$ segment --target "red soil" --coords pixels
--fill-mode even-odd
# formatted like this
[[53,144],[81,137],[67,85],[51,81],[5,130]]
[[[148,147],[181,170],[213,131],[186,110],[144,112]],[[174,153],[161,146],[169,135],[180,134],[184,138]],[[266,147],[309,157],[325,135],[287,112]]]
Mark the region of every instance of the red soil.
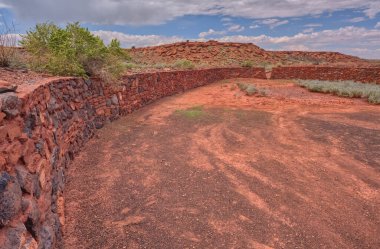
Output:
[[[245,80],[224,81],[161,100],[107,126],[98,133],[98,138],[89,142],[69,170],[66,197],[65,248],[320,248],[380,248],[380,144],[379,107],[370,105],[359,99],[348,99],[308,92],[287,81]],[[244,96],[236,86],[237,81],[253,83],[260,89],[267,89],[268,97]],[[193,113],[181,111],[194,106],[204,106]]]
[[34,84],[44,79],[49,78],[49,76],[44,74],[38,73],[28,70],[18,70],[14,69],[0,68],[0,87],[25,84]]

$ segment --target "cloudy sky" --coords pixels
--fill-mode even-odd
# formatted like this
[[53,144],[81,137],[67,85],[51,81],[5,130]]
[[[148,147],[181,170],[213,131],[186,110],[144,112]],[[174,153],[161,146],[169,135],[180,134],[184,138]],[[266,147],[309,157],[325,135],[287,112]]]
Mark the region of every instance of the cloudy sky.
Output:
[[246,42],[252,42],[266,49],[275,50],[308,50],[317,51],[322,50],[337,51],[366,58],[375,58],[380,59],[380,0],[224,0],[64,0],[0,0],[0,14],[8,21],[13,20],[16,25],[17,32],[21,34],[39,22],[52,21],[63,25],[68,22],[79,21],[107,42],[114,38],[118,38],[124,47],[154,45],[185,40],[211,40]]

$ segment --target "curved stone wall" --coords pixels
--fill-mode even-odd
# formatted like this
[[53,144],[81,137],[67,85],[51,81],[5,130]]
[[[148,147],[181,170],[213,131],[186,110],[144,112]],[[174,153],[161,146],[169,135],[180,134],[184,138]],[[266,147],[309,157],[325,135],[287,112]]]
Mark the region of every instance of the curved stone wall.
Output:
[[106,123],[116,119],[158,99],[227,78],[266,78],[264,69],[250,68],[224,68],[186,71],[148,73],[125,76],[118,87],[105,86],[97,80],[85,80],[77,78],[55,78],[31,85],[21,85],[19,94],[8,93],[0,94],[0,248],[56,248],[61,238],[61,228],[64,223],[64,199],[62,195],[65,183],[65,170],[83,145],[93,136],[95,130],[100,128]]
[[272,79],[293,79],[316,80],[336,81],[347,80],[351,80],[359,82],[368,83],[375,83],[380,84],[380,67],[364,68],[357,68],[335,67],[312,67],[279,67],[273,68],[271,76]]

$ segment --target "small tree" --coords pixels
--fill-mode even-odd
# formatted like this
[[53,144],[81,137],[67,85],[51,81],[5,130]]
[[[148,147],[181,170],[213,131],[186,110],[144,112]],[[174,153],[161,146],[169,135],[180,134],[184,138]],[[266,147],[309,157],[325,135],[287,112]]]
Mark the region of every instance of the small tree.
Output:
[[11,65],[12,61],[14,61],[16,54],[17,36],[15,33],[15,28],[13,23],[10,24],[3,18],[2,22],[0,26],[0,67],[7,67]]
[[82,76],[86,77],[91,76],[98,76],[108,80],[112,80],[120,76],[123,71],[124,61],[128,59],[126,52],[120,47],[120,43],[116,40],[112,40],[110,45],[106,46],[100,38],[92,34],[88,29],[81,27],[79,23],[70,23],[65,28],[61,28],[54,24],[50,23],[37,24],[34,30],[28,31],[26,35],[22,37],[21,43],[31,55],[30,65],[34,70],[41,71],[45,71],[57,75]]

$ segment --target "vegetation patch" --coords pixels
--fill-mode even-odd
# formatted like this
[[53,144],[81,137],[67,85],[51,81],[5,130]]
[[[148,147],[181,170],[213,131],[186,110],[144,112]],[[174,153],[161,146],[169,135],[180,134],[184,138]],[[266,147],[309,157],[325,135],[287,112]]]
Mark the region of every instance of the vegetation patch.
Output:
[[244,92],[247,96],[251,96],[257,93],[258,91],[256,87],[253,84],[239,83],[237,84],[240,90]]
[[79,23],[74,23],[68,24],[64,29],[52,23],[43,23],[37,24],[35,28],[29,31],[23,36],[20,43],[29,53],[30,57],[28,61],[29,67],[34,70],[41,72],[47,72],[54,75],[71,76],[80,76],[84,77],[93,76],[102,78],[106,82],[116,79],[121,76],[125,68],[125,64],[129,57],[121,47],[119,41],[114,39],[107,47],[99,37],[93,35],[88,29],[81,27]]
[[366,98],[370,103],[375,104],[380,104],[380,85],[374,84],[359,83],[352,81],[339,81],[335,82],[331,81],[307,80],[297,80],[298,85],[307,89],[312,92],[330,93],[339,96],[343,97],[356,98]]
[[203,107],[204,106],[196,106],[183,110],[177,110],[176,113],[184,117],[191,119],[202,117],[205,113]]
[[173,66],[175,67],[173,68],[182,69],[194,69],[195,67],[195,66],[192,61],[186,60],[179,60],[175,62]]
[[254,65],[255,64],[251,61],[243,61],[241,64],[242,67],[248,68],[252,68]]

